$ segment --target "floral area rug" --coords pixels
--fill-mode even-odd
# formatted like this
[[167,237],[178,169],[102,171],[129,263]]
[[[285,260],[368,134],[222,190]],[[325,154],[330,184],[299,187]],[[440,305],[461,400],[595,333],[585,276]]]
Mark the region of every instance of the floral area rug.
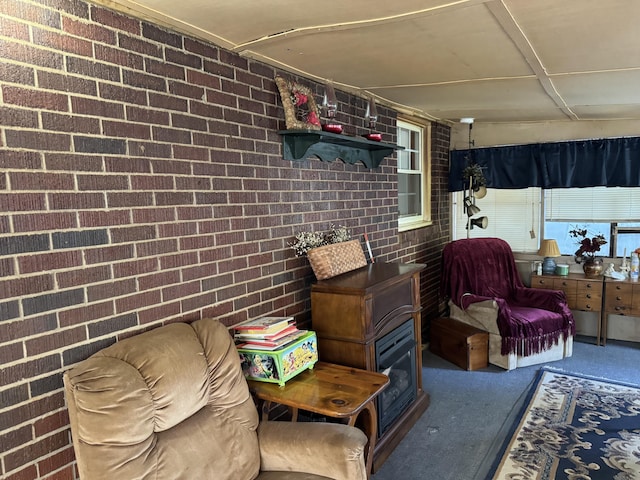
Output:
[[501,455],[497,460],[488,479],[497,480],[640,480],[640,387],[554,371],[541,369],[521,414],[513,427],[513,434],[508,437]]

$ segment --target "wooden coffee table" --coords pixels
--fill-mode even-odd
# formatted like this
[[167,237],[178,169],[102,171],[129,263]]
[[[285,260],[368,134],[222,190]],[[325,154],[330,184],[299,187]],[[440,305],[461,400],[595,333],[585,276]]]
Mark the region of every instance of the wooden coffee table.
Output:
[[262,410],[262,419],[267,420],[273,403],[287,406],[291,412],[292,421],[297,421],[299,409],[333,418],[344,419],[348,425],[355,425],[358,420],[359,426],[367,436],[368,442],[366,453],[366,461],[367,475],[370,475],[377,433],[377,417],[374,399],[389,383],[389,379],[385,374],[323,362],[317,362],[313,369],[304,371],[288,381],[281,387],[277,384],[248,380],[249,388],[256,398],[263,401]]

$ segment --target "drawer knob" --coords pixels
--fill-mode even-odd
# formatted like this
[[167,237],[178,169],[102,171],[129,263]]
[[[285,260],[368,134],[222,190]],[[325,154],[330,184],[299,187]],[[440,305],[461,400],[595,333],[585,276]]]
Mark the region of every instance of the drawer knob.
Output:
[[588,304],[586,305],[586,309],[591,310],[591,306],[592,305]]
[[592,298],[591,295],[592,294],[587,294],[586,297],[590,299]]
[[622,301],[622,297],[618,296],[617,295],[616,300],[620,301],[621,299]]
[[617,290],[621,290],[621,288],[619,285],[617,286],[616,287]]
[[616,306],[615,309],[617,311],[621,310],[622,308],[620,306]]

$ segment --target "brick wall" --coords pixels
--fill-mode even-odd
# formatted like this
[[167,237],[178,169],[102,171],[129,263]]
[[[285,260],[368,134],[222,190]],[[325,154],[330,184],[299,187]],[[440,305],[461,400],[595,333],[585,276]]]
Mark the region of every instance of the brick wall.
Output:
[[[282,159],[278,129],[284,128],[284,117],[274,81],[275,69],[201,42],[78,0],[0,1],[0,367],[0,476],[9,480],[75,478],[74,463],[61,377],[67,367],[119,339],[169,321],[191,321],[208,315],[220,318],[228,325],[264,314],[294,315],[303,320],[310,315],[309,287],[314,278],[305,259],[296,258],[287,244],[299,229],[326,230],[331,223],[347,226],[356,237],[368,232],[377,261],[428,262],[422,285],[426,321],[441,310],[437,293],[440,253],[449,231],[447,184],[449,127],[433,125],[432,203],[435,225],[411,233],[397,233],[397,189],[394,157],[387,158],[378,169],[310,159],[294,163]],[[363,133],[365,100],[338,91],[340,106],[339,120],[350,134]],[[381,106],[379,126],[385,141],[395,141],[395,112]],[[320,98],[322,86],[301,78]]]

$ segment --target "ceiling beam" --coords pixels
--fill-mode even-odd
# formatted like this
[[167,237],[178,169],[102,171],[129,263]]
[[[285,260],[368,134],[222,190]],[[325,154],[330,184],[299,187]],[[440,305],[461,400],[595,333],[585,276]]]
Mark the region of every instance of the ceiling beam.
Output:
[[415,11],[408,12],[382,17],[333,24],[319,25],[315,25],[299,28],[293,28],[282,32],[278,32],[255,39],[251,41],[236,45],[231,51],[240,52],[246,50],[256,45],[261,46],[285,39],[293,38],[310,34],[314,34],[365,28],[380,25],[405,21],[415,18],[419,18],[442,14],[444,12],[458,9],[485,3],[492,0],[455,0],[447,3]]
[[530,66],[545,92],[568,118],[579,121],[579,117],[572,111],[558,92],[533,47],[511,13],[501,0],[492,0],[486,2],[486,6],[499,23],[503,30],[511,40],[522,55],[525,60]]

